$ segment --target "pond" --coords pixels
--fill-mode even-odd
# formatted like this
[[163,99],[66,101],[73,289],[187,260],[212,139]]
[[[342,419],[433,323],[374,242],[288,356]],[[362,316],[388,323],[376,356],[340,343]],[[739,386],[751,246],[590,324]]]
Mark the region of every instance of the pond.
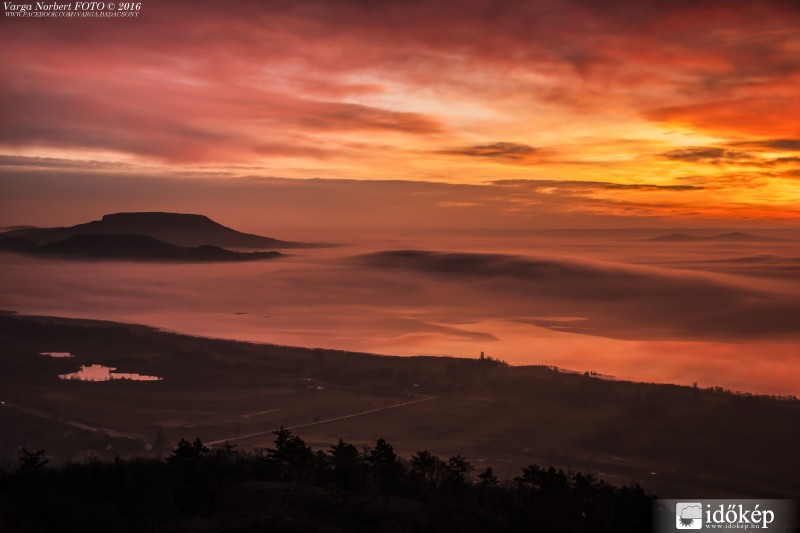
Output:
[[144,381],[161,381],[163,378],[156,376],[143,375],[136,373],[119,373],[115,372],[116,368],[97,364],[81,365],[80,370],[72,373],[58,375],[60,379],[67,380],[92,381],[127,380]]
[[74,358],[75,356],[69,352],[40,352],[40,355],[46,356],[54,358]]

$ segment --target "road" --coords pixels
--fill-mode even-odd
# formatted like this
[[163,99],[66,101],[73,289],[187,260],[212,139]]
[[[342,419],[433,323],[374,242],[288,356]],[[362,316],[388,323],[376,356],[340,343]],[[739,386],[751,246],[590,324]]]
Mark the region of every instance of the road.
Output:
[[142,435],[113,429],[89,423],[66,419],[56,415],[37,409],[30,407],[17,405],[6,401],[2,401],[2,407],[7,408],[14,409],[32,416],[53,420],[57,422],[65,424],[80,430],[92,433],[103,433],[112,438],[126,438],[143,442],[145,443],[152,442],[152,439]]
[[[317,421],[289,426],[284,427],[291,430],[315,426],[331,422],[353,418],[411,405],[436,399],[438,396],[431,396],[420,399],[388,406],[349,414]],[[206,444],[212,446],[249,438],[271,434],[279,428],[242,435],[234,436],[222,439],[206,442]]]
[[[142,435],[113,429],[89,423],[66,419],[57,416],[34,408],[17,405],[4,401],[2,407],[15,409],[33,416],[55,420],[81,430],[94,433],[102,432],[113,438],[127,438],[147,443],[151,443],[152,439]],[[327,423],[359,417],[429,401],[439,398],[439,396],[429,396],[423,398],[374,409],[366,410],[317,421],[294,425],[285,427],[292,430],[315,426]],[[270,434],[279,428],[267,430],[243,435],[237,435],[204,443],[212,446]],[[247,418],[280,410],[279,408],[246,414],[240,416]]]

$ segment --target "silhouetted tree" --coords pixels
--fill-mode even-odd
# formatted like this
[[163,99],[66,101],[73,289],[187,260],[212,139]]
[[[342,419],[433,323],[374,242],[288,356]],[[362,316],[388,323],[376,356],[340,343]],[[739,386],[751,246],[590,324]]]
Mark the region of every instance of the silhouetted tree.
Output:
[[371,475],[377,480],[382,490],[387,493],[392,493],[396,491],[398,487],[403,468],[399,461],[392,445],[381,438],[377,440],[375,447],[370,450],[366,458],[366,462],[370,470]]
[[431,476],[435,470],[439,460],[427,450],[422,450],[413,455],[410,462],[411,466],[411,470],[425,477]]
[[43,450],[31,451],[23,447],[18,460],[18,464],[20,471],[24,473],[39,472],[50,462],[45,456],[45,451]]
[[410,475],[420,489],[429,493],[436,490],[441,480],[441,475],[444,470],[444,463],[439,459],[426,450],[421,450],[411,457],[410,464]]
[[536,465],[529,465],[523,469],[523,475],[513,479],[519,488],[534,491],[552,491],[550,490],[565,491],[568,487],[568,483],[566,475],[561,469],[557,470],[551,466],[549,469],[543,469]]
[[446,467],[449,481],[459,484],[465,484],[467,474],[473,470],[473,466],[463,457],[458,455],[449,458]]
[[360,455],[357,448],[351,444],[339,439],[338,443],[331,446],[328,453],[329,457],[329,463],[333,471],[333,477],[334,485],[337,489],[345,491],[351,491],[360,486],[363,482],[363,467]]
[[[647,531],[652,521],[652,498],[637,486],[613,487],[589,474],[575,474],[530,464],[511,485],[500,484],[490,466],[478,475],[476,485],[467,482],[473,466],[459,454],[444,462],[425,450],[415,453],[406,467],[398,458],[391,444],[382,439],[362,453],[341,439],[326,452],[314,452],[286,428],[276,431],[275,447],[269,450],[239,451],[229,445],[209,450],[200,440],[181,439],[167,462],[150,458],[72,463],[38,473],[46,463],[43,452],[23,452],[18,471],[0,471],[0,530],[19,531],[276,531],[349,531],[442,532],[525,531],[614,533]],[[277,480],[274,468],[267,473],[272,483],[264,484],[263,466],[285,468]]]
[[202,443],[201,439],[197,438],[191,442],[183,438],[181,438],[168,460],[170,462],[174,462],[190,460],[199,457],[208,453],[209,449]]
[[477,476],[479,480],[479,485],[485,487],[493,487],[498,485],[499,481],[494,472],[491,466],[489,466],[481,473]]
[[268,458],[277,469],[278,474],[281,479],[291,473],[295,478],[300,472],[307,476],[310,475],[310,469],[314,456],[312,451],[299,436],[293,435],[291,431],[282,426],[277,430],[272,433],[276,435],[275,442],[275,448],[267,448],[267,454]]

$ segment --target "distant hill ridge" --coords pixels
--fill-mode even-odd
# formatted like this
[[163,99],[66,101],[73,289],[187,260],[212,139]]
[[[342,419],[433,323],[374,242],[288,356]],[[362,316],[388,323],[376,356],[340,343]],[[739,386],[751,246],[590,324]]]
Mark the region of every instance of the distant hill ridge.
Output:
[[779,239],[758,235],[739,232],[732,232],[709,236],[697,236],[677,233],[659,236],[647,239],[644,241],[657,242],[793,242],[789,240]]
[[0,238],[22,237],[40,245],[50,244],[79,235],[142,235],[178,246],[198,246],[207,245],[232,248],[271,249],[304,247],[309,245],[240,232],[222,225],[204,215],[163,212],[129,212],[104,215],[102,219],[69,227],[51,228],[26,228],[0,234]]

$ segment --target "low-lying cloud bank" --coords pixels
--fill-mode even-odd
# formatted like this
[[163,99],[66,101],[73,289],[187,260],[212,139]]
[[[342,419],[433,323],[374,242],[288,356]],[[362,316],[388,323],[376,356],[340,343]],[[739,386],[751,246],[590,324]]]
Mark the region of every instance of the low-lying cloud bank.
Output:
[[[451,253],[416,250],[392,250],[363,255],[357,261],[372,268],[398,270],[430,276],[438,283],[459,287],[460,291],[490,293],[485,300],[485,312],[510,319],[577,333],[632,339],[678,338],[711,340],[797,337],[800,333],[796,318],[800,312],[800,298],[716,279],[711,275],[691,275],[683,272],[645,267],[499,254],[469,253]],[[581,317],[569,322],[544,318],[554,316]],[[420,278],[419,285],[423,289],[428,281]],[[453,300],[460,299],[456,291]]]

